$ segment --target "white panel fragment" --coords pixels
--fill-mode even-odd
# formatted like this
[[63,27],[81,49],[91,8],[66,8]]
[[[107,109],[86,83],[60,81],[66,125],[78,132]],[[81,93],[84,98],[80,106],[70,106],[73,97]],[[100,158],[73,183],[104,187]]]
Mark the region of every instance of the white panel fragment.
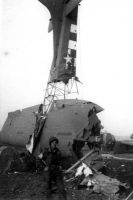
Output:
[[70,31],[70,32],[78,34],[77,33],[77,25],[73,24],[71,24]]
[[68,48],[71,49],[76,50],[76,41],[69,40]]

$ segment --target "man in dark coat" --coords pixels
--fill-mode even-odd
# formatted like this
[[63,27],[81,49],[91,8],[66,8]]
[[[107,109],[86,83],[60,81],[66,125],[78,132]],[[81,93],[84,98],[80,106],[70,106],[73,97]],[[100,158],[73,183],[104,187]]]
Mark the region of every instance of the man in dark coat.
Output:
[[45,161],[46,165],[45,170],[46,174],[47,190],[47,197],[49,197],[51,196],[52,184],[53,180],[55,182],[62,197],[64,200],[68,199],[66,197],[66,192],[64,188],[63,176],[62,172],[61,161],[61,153],[59,149],[57,147],[58,142],[59,144],[59,140],[55,137],[51,137],[49,140],[49,149],[44,151],[43,156],[43,160]]

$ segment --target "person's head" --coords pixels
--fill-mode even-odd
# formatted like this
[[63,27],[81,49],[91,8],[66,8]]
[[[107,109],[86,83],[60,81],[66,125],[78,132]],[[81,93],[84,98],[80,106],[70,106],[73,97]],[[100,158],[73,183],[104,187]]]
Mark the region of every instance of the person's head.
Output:
[[91,109],[88,113],[88,118],[93,114],[93,110]]
[[38,107],[38,111],[39,113],[43,111],[43,104],[40,104],[39,109]]
[[51,137],[49,140],[49,145],[51,149],[55,149],[57,146],[59,142],[59,140],[55,137]]
[[93,113],[95,112],[96,114],[96,109],[94,105],[92,109]]
[[89,117],[94,113],[96,113],[96,108],[93,106],[88,113],[88,117]]

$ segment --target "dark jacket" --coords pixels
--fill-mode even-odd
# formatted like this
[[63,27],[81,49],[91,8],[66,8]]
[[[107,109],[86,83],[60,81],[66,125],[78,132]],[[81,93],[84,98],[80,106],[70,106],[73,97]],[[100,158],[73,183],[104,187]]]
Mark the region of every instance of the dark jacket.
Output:
[[44,150],[43,159],[45,161],[46,165],[49,169],[50,170],[59,170],[59,169],[61,165],[61,153],[59,149],[57,148],[53,149],[55,150],[47,149],[45,152]]

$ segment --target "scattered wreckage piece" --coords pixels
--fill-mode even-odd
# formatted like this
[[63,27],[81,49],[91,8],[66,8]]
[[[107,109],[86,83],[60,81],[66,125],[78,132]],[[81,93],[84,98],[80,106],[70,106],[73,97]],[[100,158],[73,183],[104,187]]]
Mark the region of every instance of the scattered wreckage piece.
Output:
[[34,156],[27,151],[19,152],[16,148],[12,147],[5,147],[2,151],[0,155],[0,173],[3,174],[11,172],[18,172],[31,171],[35,171],[36,167],[36,160]]
[[125,184],[123,184],[119,181],[116,179],[114,179],[104,175],[105,174],[95,174],[93,180],[92,178],[93,184],[93,191],[98,193],[102,193],[106,196],[111,197],[115,197],[117,193],[119,190],[119,186],[121,186],[125,187]]
[[132,200],[133,198],[133,190],[127,197],[125,200]]
[[[127,189],[127,188],[126,184],[121,182],[118,180],[114,178],[111,178],[101,173],[99,170],[100,169],[104,166],[104,162],[101,161],[101,154],[100,154],[96,156],[96,152],[94,150],[88,153],[71,167],[71,168],[68,169],[67,172],[72,173],[72,176],[67,179],[66,180],[67,184],[70,183],[72,187],[73,188],[77,188],[79,189],[84,188],[91,193],[93,192],[99,194],[106,196],[106,199],[115,200],[120,199],[119,196],[120,187]],[[91,164],[91,163],[93,159],[94,159],[96,166],[100,166],[96,168],[95,169],[95,165]],[[71,170],[75,168],[76,168],[74,172],[74,169],[73,171]],[[80,162],[80,166],[79,164]]]
[[75,177],[82,175],[83,172],[85,176],[86,177],[90,175],[93,175],[92,170],[88,167],[87,166],[85,163],[82,163],[82,164],[78,169],[75,175]]
[[111,159],[122,160],[129,161],[133,161],[133,158],[120,157],[109,154],[102,154],[102,157],[105,158]]
[[88,152],[80,159],[75,163],[68,169],[64,172],[67,174],[67,173],[71,173],[76,170],[74,169],[80,165],[85,167],[86,166],[90,166],[93,170],[93,171],[97,172],[100,169],[104,167],[104,163],[100,152],[99,149],[93,149]]
[[[119,191],[121,186],[125,188],[126,188],[126,184],[122,183],[118,180],[114,178],[111,178],[101,173],[96,172],[98,173],[93,172],[93,175],[92,173],[93,169],[89,168],[88,166],[83,163],[79,168],[78,166],[75,176],[75,178],[79,177],[78,182],[78,188],[80,188],[79,186],[85,186],[85,188],[89,191],[94,192],[99,194],[103,194],[105,196],[109,199],[113,199],[114,200],[119,199]],[[86,173],[87,172],[89,173]]]
[[16,148],[10,147],[6,147],[1,151],[0,158],[0,173],[5,173],[10,169],[12,161],[17,159],[19,158],[19,154],[18,153],[15,149]]
[[95,150],[93,149],[90,151],[80,159],[73,165],[67,170],[66,169],[65,173],[68,173],[81,163],[88,157],[93,153],[94,153]]
[[84,161],[84,163],[88,166],[90,166],[93,170],[94,171],[96,172],[101,169],[105,166],[104,159],[103,161],[102,154],[99,152],[101,151],[96,151],[91,155],[89,156],[91,157],[86,158]]

